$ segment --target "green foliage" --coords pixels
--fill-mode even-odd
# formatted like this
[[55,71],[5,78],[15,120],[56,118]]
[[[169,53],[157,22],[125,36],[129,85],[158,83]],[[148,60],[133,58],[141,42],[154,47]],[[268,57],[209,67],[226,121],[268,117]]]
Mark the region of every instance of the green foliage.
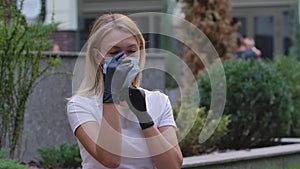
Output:
[[[246,61],[235,59],[225,62],[224,67],[226,76],[227,90],[226,103],[224,113],[231,116],[230,119],[231,121],[228,127],[229,131],[227,135],[222,138],[222,144],[219,145],[220,148],[226,148],[239,149],[271,145],[272,138],[280,138],[289,134],[291,122],[291,113],[292,109],[291,94],[287,87],[288,84],[285,82],[285,78],[280,74],[272,64],[263,63],[252,61]],[[201,106],[208,108],[210,105],[210,95],[211,91],[210,82],[208,74],[202,74],[200,77],[199,86],[199,90],[201,94]],[[213,65],[210,69],[214,69]]]
[[288,89],[291,93],[292,97],[291,101],[293,105],[291,114],[292,118],[292,121],[291,132],[290,136],[295,137],[300,137],[300,63],[295,56],[289,56],[287,57],[281,56],[274,58],[274,65],[280,74],[281,74],[284,79],[285,83],[287,83]]
[[75,145],[65,144],[61,144],[59,148],[51,147],[42,148],[38,150],[38,154],[39,153],[41,158],[39,160],[40,164],[45,167],[49,168],[62,167],[75,168],[81,166],[81,159],[79,150],[78,145],[74,144]]
[[[10,157],[14,158],[17,147],[23,130],[23,126],[26,104],[29,96],[32,92],[35,84],[40,77],[46,74],[47,71],[54,66],[59,65],[61,59],[44,56],[43,51],[48,50],[52,43],[48,37],[52,31],[56,29],[57,25],[56,24],[46,25],[39,23],[33,25],[29,25],[24,17],[21,13],[21,9],[16,8],[16,4],[15,1],[2,0],[0,4],[0,66],[0,77],[1,81],[0,86],[0,148],[4,148],[9,147],[10,153]],[[45,64],[45,66],[41,66],[42,60]]]
[[300,169],[300,165],[297,166],[291,167],[287,168],[289,169]]
[[10,151],[8,149],[0,149],[0,159],[1,159]]
[[26,169],[26,166],[21,164],[17,161],[13,160],[6,160],[0,159],[0,169]]
[[173,75],[168,74],[170,73],[165,73],[165,79],[166,77],[165,81],[165,85],[167,89],[173,89],[178,88],[178,85],[176,81],[172,76]]
[[[202,108],[194,109],[192,105],[191,107],[189,104],[183,104],[180,111],[177,109],[173,109],[174,114],[174,118],[177,119],[179,113],[186,119],[183,119],[181,123],[178,123],[178,135],[182,127],[183,129],[185,125],[189,125],[185,123],[189,123],[191,122],[190,118],[195,119],[194,123],[192,127],[186,136],[179,143],[182,152],[184,156],[188,156],[197,155],[206,152],[211,151],[215,149],[217,143],[221,143],[221,137],[223,137],[227,132],[227,126],[230,121],[228,116],[223,116],[220,121],[217,128],[216,129],[213,134],[208,140],[203,143],[199,144],[199,136],[202,130],[206,120],[208,113]],[[216,123],[216,121],[212,121],[209,123]],[[194,112],[196,111],[197,113]]]
[[18,161],[9,159],[7,160],[8,159],[3,159],[6,154],[10,152],[9,151],[8,149],[0,149],[0,169],[25,169],[26,166],[19,163]]
[[[292,165],[285,166],[284,168],[287,169],[300,169],[300,165],[298,164],[294,165],[296,164],[292,164]],[[274,167],[272,168],[268,168],[271,169],[281,169],[284,167]]]

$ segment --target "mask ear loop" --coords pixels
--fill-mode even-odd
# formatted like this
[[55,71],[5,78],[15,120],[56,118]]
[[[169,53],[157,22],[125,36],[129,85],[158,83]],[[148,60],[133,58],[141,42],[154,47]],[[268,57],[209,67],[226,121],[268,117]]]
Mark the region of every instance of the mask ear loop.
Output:
[[99,63],[99,67],[103,70],[102,71],[105,69],[101,66],[101,61],[104,60],[105,57],[104,56],[100,51],[101,50],[97,49],[98,54],[100,55],[101,59]]

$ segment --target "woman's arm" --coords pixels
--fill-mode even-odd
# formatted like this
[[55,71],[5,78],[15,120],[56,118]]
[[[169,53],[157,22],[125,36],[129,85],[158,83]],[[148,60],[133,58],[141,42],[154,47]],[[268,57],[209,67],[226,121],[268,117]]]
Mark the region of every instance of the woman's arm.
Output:
[[121,159],[121,150],[122,148],[121,143],[122,141],[121,134],[120,115],[115,107],[114,103],[104,103],[103,106],[103,118],[100,127],[97,122],[92,122],[92,121],[84,123],[77,128],[75,132],[76,137],[78,138],[81,143],[90,154],[98,161],[103,165],[109,168],[116,168],[120,165]]
[[[115,106],[115,102],[117,105],[120,101],[119,95],[123,89],[122,86],[124,86],[128,72],[132,69],[131,65],[128,60],[124,62],[121,58],[124,54],[124,52],[121,52],[114,56],[108,65],[107,70],[105,76],[103,94],[103,114],[101,124],[99,127],[96,122],[89,122],[82,125],[76,130],[75,134],[79,140],[90,154],[103,165],[109,168],[116,168],[120,165],[121,159],[122,141],[120,115],[118,111]],[[118,80],[112,81],[113,77]]]
[[[169,168],[176,169],[180,169],[182,164],[182,160],[183,160],[181,151],[178,144],[176,133],[174,127],[170,125],[161,127],[159,129],[155,126],[151,116],[147,111],[146,101],[145,96],[145,92],[139,89],[130,87],[129,90],[129,96],[126,101],[127,101],[129,107],[136,116],[140,124],[141,129],[146,141],[147,145],[157,169],[164,169]],[[171,113],[173,112],[168,112]]]
[[143,129],[143,133],[147,143],[148,148],[152,156],[152,158],[154,162],[157,169],[167,169],[165,168],[179,169],[181,168],[183,159],[181,151],[179,146],[178,143],[176,134],[175,129],[173,126],[165,126],[158,128],[154,126],[151,127],[144,130]]

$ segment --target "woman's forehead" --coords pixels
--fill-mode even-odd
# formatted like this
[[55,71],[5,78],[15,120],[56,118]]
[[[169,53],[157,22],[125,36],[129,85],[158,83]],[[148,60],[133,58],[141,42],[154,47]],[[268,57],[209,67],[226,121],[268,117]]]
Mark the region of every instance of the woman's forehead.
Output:
[[105,49],[115,47],[127,47],[135,45],[138,45],[138,43],[136,39],[132,34],[124,32],[125,31],[117,30],[113,30],[107,34],[103,39],[100,45],[102,49]]

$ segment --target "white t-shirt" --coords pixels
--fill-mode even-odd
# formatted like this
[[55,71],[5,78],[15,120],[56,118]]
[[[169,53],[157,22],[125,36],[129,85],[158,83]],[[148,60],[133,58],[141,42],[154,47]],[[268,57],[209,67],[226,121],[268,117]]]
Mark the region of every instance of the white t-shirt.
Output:
[[[133,113],[129,109],[125,107],[119,107],[118,109],[121,114],[122,142],[122,154],[121,163],[118,169],[154,169],[154,164],[149,154],[148,148],[144,139],[143,138],[142,131],[140,127],[137,119]],[[75,96],[67,103],[67,113],[71,127],[73,132],[82,124],[89,121],[96,121],[100,125],[102,119],[102,115],[103,105],[102,101],[99,97],[95,96]],[[164,94],[158,91],[150,91],[143,89],[145,91],[147,112],[150,114],[154,122],[155,126],[159,127],[166,126],[172,126],[176,127],[175,121],[174,121],[172,108],[168,97]],[[82,164],[83,169],[108,169],[93,158],[85,149],[79,141],[78,141],[81,157],[83,161]]]

